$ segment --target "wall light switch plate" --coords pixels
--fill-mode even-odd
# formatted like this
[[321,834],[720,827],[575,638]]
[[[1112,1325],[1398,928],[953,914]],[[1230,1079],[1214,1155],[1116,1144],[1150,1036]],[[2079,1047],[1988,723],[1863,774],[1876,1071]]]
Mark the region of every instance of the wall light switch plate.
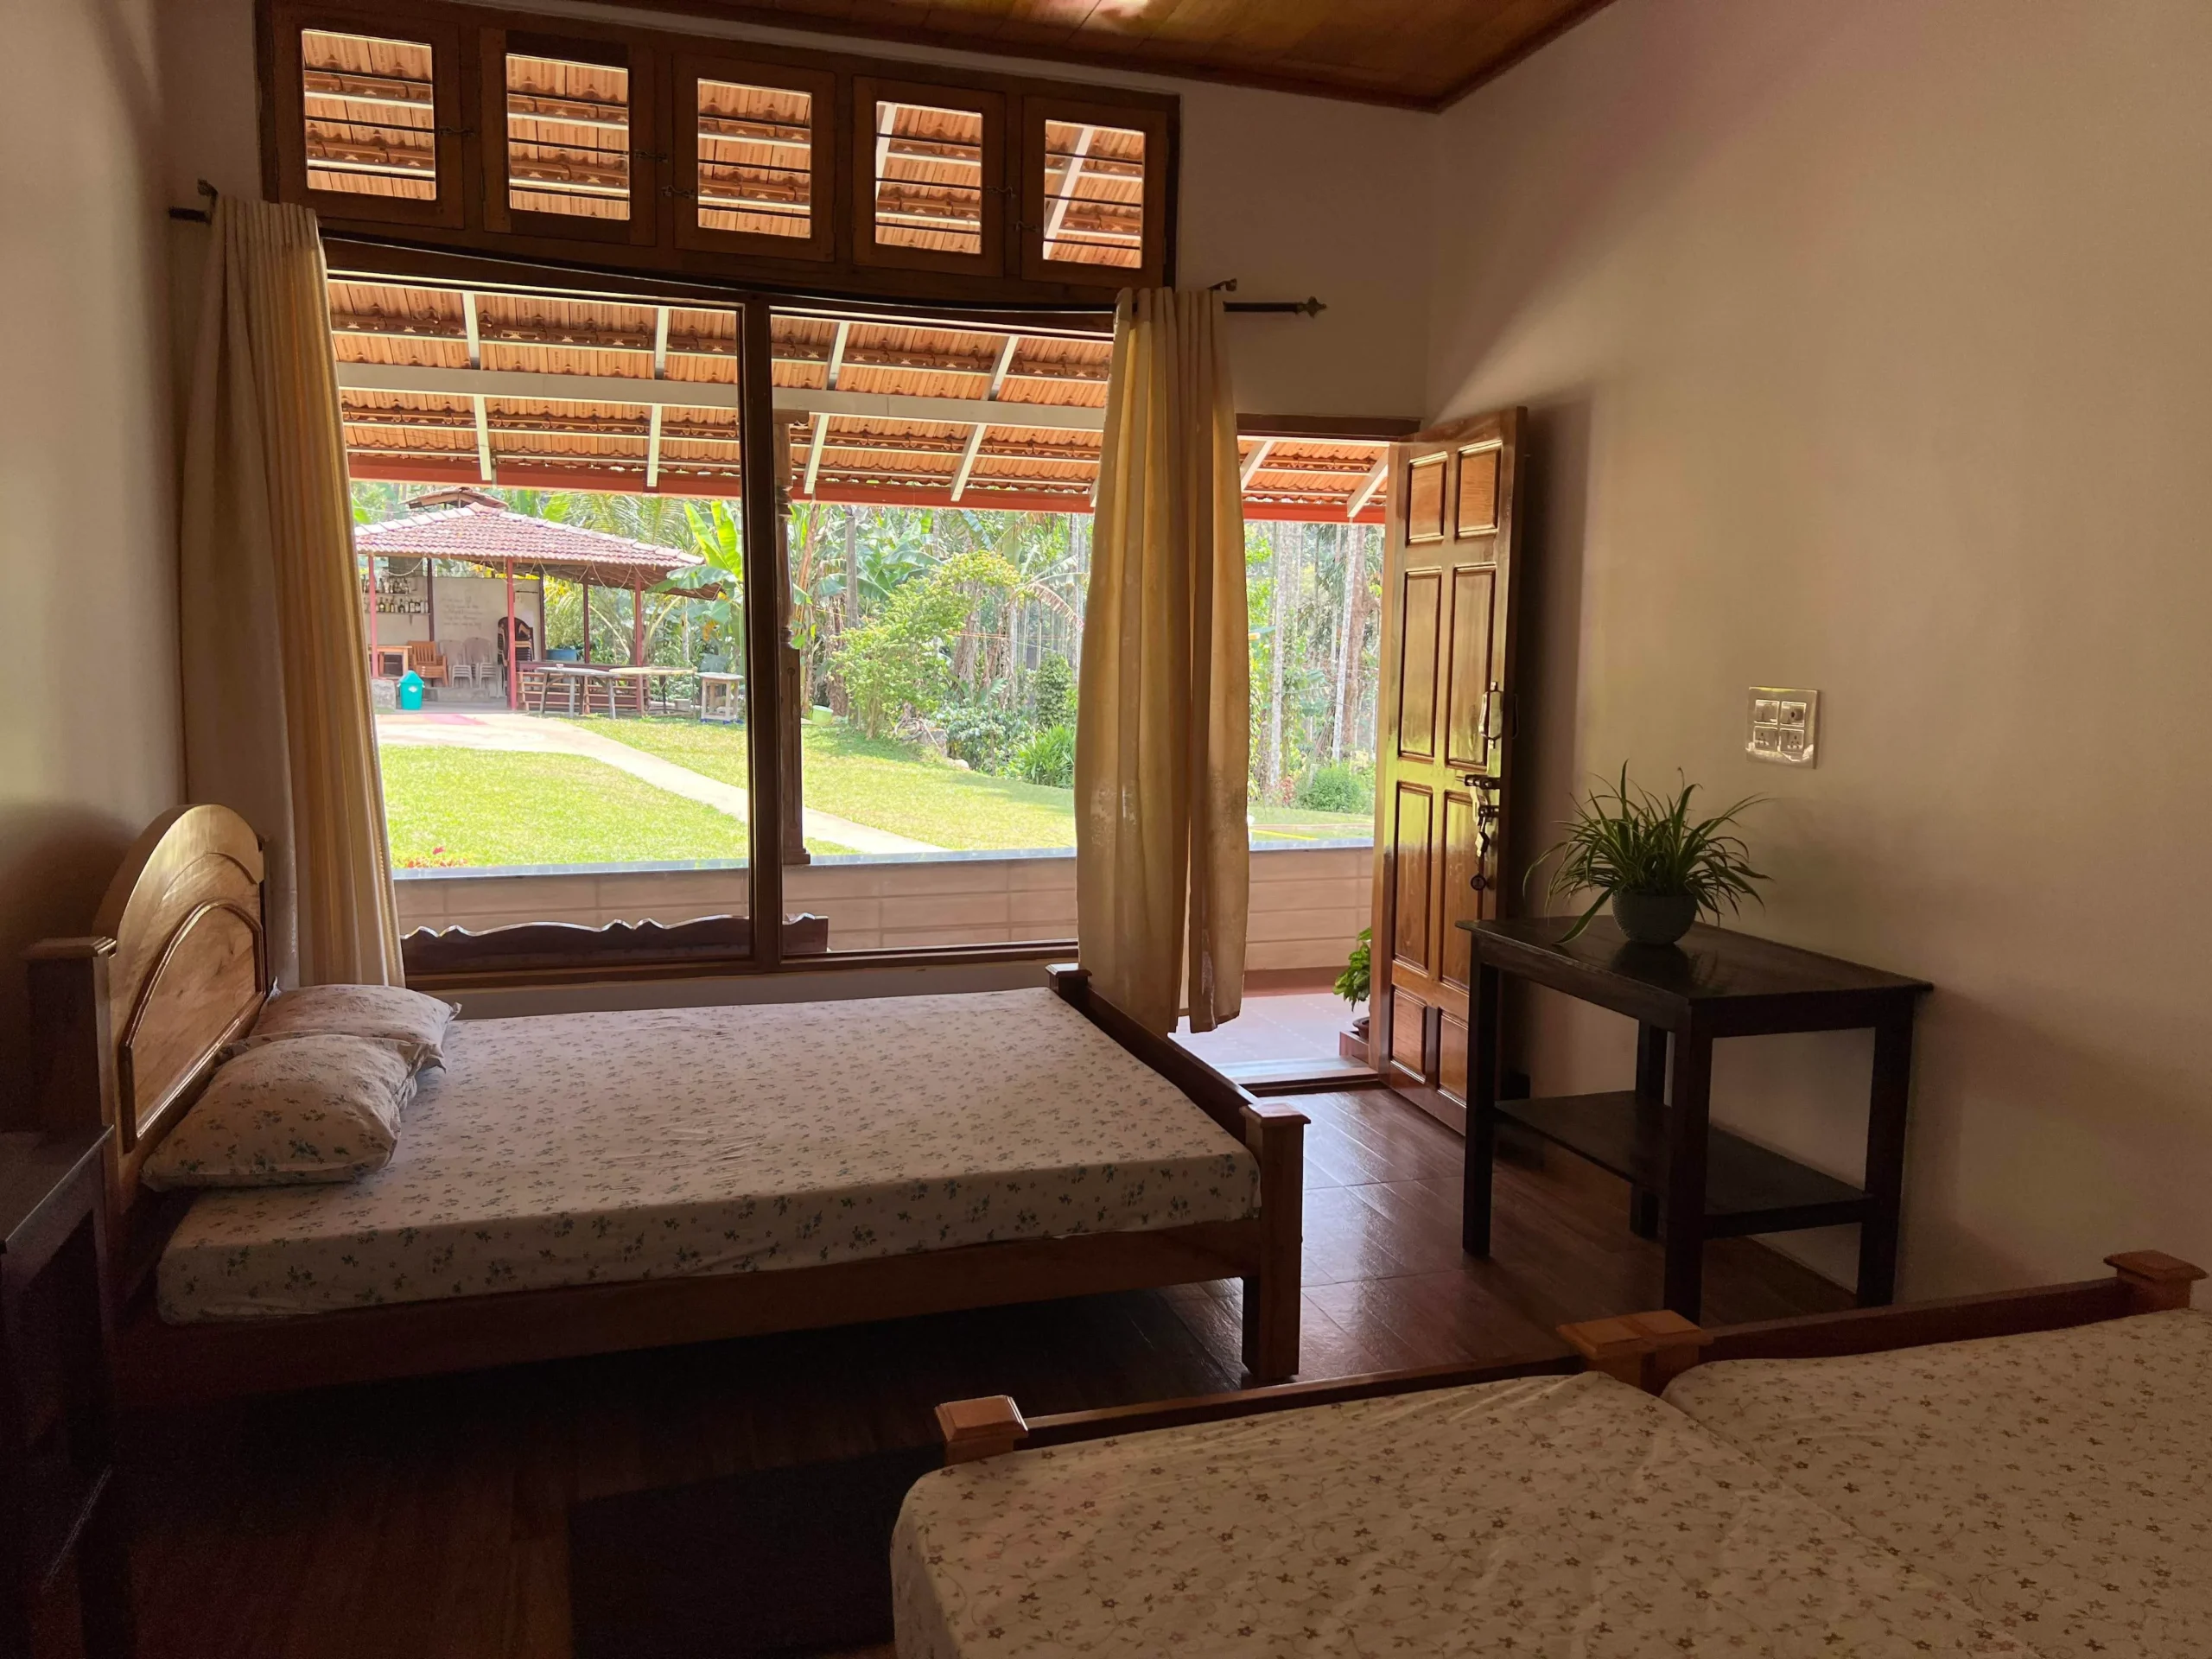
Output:
[[1820,695],[1816,690],[1752,686],[1749,690],[1747,753],[1755,760],[1808,767],[1815,764]]

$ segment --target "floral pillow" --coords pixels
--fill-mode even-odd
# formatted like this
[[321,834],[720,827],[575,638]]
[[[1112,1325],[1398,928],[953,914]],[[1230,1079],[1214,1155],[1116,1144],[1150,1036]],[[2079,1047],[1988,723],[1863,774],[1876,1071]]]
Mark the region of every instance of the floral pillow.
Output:
[[404,1108],[415,1093],[415,1066],[407,1050],[393,1042],[351,1035],[316,1034],[251,1046],[221,1065],[194,1105],[142,1166],[141,1179],[156,1190],[209,1186],[257,1186],[350,1180],[385,1166],[396,1147]]
[[397,986],[338,984],[303,987],[275,998],[265,1007],[250,1035],[237,1047],[241,1050],[271,1041],[311,1035],[348,1035],[380,1039],[400,1046],[417,1067],[444,1065],[442,1044],[448,1028],[459,1011],[455,1005]]

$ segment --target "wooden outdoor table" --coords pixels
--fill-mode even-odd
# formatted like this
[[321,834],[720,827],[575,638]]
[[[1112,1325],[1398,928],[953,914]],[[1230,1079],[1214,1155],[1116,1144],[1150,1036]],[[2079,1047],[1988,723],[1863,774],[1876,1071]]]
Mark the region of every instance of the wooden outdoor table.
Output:
[[535,694],[535,713],[545,714],[556,682],[565,694],[564,712],[571,715],[591,714],[594,693],[604,701],[609,717],[619,716],[626,700],[640,716],[646,712],[646,676],[684,671],[647,668],[613,667],[583,664],[547,663],[524,664],[518,700],[527,708]]
[[[1471,934],[1475,964],[1463,1227],[1463,1248],[1478,1257],[1490,1255],[1492,1170],[1497,1121],[1505,1118],[1630,1181],[1632,1230],[1664,1243],[1664,1305],[1694,1321],[1700,1315],[1702,1249],[1707,1239],[1855,1223],[1861,1227],[1857,1300],[1865,1306],[1892,1301],[1916,1001],[1929,984],[1718,927],[1698,925],[1675,947],[1630,944],[1610,918],[1598,919],[1573,943],[1561,944],[1568,918],[1459,923]],[[1863,1189],[1709,1125],[1712,1046],[1717,1038],[1866,1027],[1875,1033]],[[1546,1099],[1500,1100],[1500,1004],[1508,974],[1635,1019],[1640,1027],[1634,1089]]]
[[[612,683],[634,688],[636,711],[642,716],[648,711],[648,695],[657,696],[663,713],[668,712],[666,685],[669,679],[691,676],[696,671],[688,667],[668,665],[619,666],[598,671]],[[610,694],[610,713],[613,712],[614,703]]]
[[518,666],[518,700],[519,706],[542,715],[547,711],[555,683],[559,681],[566,700],[565,712],[572,715],[578,713],[577,694],[580,685],[584,689],[583,713],[589,713],[588,683],[580,665],[559,663],[526,662]]

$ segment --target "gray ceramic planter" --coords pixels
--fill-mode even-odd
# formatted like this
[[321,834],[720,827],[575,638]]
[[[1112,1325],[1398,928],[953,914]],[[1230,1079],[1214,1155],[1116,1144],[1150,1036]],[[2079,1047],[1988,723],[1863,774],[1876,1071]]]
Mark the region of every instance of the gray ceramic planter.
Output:
[[1697,903],[1694,896],[1676,894],[1656,894],[1615,892],[1611,902],[1612,913],[1625,936],[1636,943],[1659,945],[1672,944],[1684,936],[1696,918]]

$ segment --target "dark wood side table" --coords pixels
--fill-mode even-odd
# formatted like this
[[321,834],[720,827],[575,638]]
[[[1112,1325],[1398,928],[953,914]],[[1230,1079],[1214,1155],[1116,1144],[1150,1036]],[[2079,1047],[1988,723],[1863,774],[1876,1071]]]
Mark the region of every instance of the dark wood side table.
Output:
[[104,1156],[109,1129],[62,1137],[0,1134],[0,1541],[4,1541],[4,1581],[0,1581],[0,1659],[30,1655],[37,1606],[74,1556],[84,1649],[90,1659],[126,1659],[133,1649],[131,1588],[126,1535],[113,1480],[112,1319],[107,1288]]
[[[1861,1225],[1857,1300],[1865,1306],[1893,1300],[1914,1013],[1929,984],[1718,927],[1696,925],[1677,946],[1630,944],[1610,918],[1599,918],[1573,943],[1560,943],[1571,920],[1553,918],[1466,923],[1475,961],[1463,1245],[1471,1255],[1490,1254],[1492,1170],[1497,1122],[1507,1119],[1623,1178],[1632,1186],[1630,1226],[1664,1243],[1664,1305],[1692,1320],[1700,1317],[1702,1247],[1708,1239],[1853,1223]],[[1864,1027],[1875,1034],[1863,1190],[1709,1125],[1712,1048],[1716,1038]],[[1500,1004],[1508,974],[1638,1020],[1636,1086],[1630,1090],[1543,1099],[1500,1100]]]

